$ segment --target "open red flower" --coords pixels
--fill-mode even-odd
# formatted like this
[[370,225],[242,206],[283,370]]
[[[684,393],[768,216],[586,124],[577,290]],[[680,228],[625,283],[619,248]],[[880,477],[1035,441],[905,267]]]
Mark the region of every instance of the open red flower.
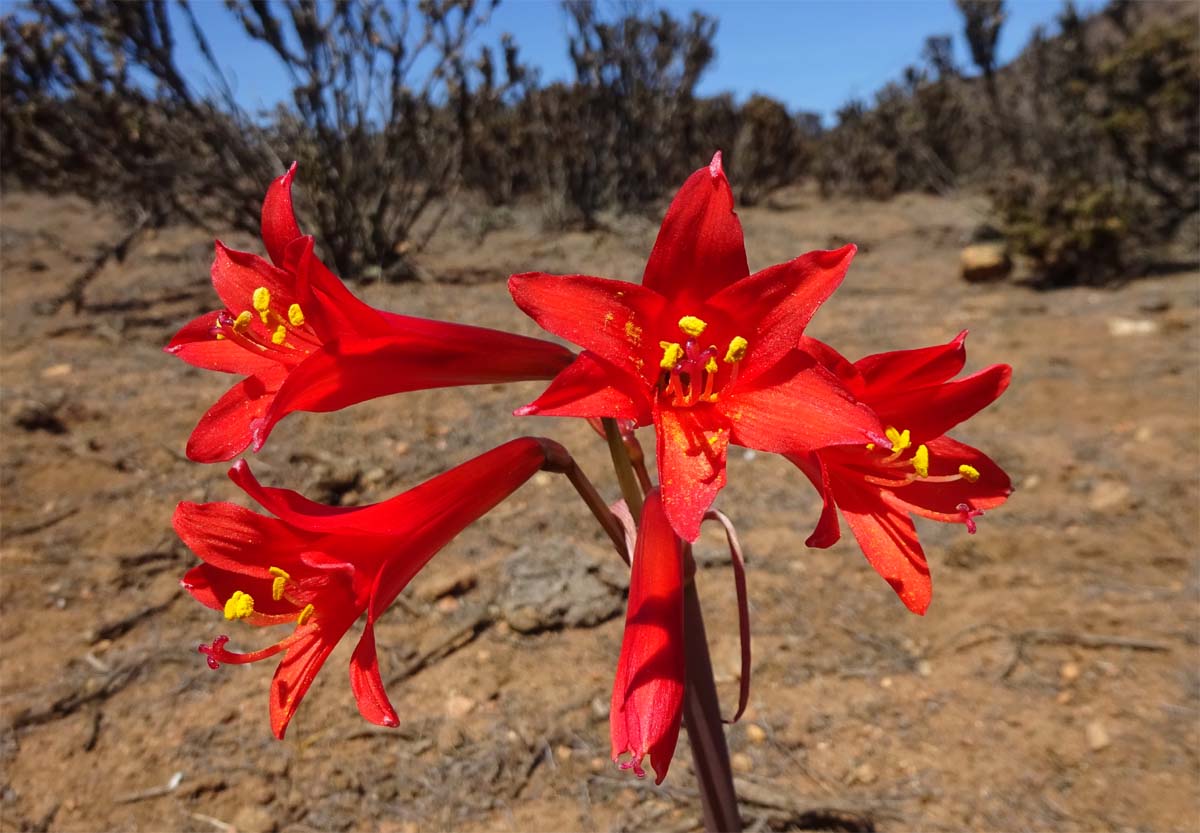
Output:
[[914,514],[939,521],[965,524],[969,533],[975,533],[975,517],[1005,501],[1012,488],[1006,473],[983,453],[944,434],[998,398],[1010,383],[1011,367],[997,364],[950,382],[965,364],[965,331],[946,345],[874,354],[852,364],[827,345],[806,336],[801,346],[837,376],[856,398],[875,409],[885,426],[889,443],[833,447],[802,455],[788,455],[808,476],[824,496],[824,508],[816,529],[806,542],[813,547],[829,547],[841,537],[836,511],[839,507],[869,562],[914,613],[923,614],[931,601],[932,586],[928,565],[910,516]]
[[666,776],[677,742],[681,724],[685,677],[685,656],[683,626],[683,556],[680,542],[665,515],[658,488],[653,490],[646,497],[632,565],[626,623],[610,707],[610,730],[613,761],[627,754],[631,757],[620,765],[632,769],[639,778],[644,776],[642,761],[648,754],[659,784]]
[[373,723],[395,727],[399,720],[383,689],[372,627],[418,571],[454,536],[517,489],[545,464],[556,445],[542,439],[522,438],[507,443],[384,502],[354,509],[317,504],[290,490],[262,487],[242,459],[232,467],[229,478],[275,517],[268,517],[231,503],[179,503],[173,520],[177,534],[205,563],[189,571],[181,583],[202,604],[253,625],[295,625],[291,634],[273,645],[243,654],[227,650],[228,635],[200,647],[214,670],[222,663],[244,664],[284,653],[270,687],[271,730],[280,738],[327,656],[361,614],[367,613],[367,624],[350,661],[350,682],[362,716]]
[[677,534],[691,542],[697,538],[702,517],[726,481],[726,451],[730,443],[765,451],[796,454],[827,446],[882,441],[882,426],[870,410],[855,402],[834,375],[796,347],[804,329],[818,307],[842,281],[856,247],[814,252],[750,275],[732,194],[717,152],[711,163],[689,177],[669,208],[640,285],[594,277],[527,273],[512,276],[508,287],[516,303],[543,328],[585,348],[536,401],[517,411],[518,415],[613,417],[656,426],[658,470],[665,512]]
[[483,328],[386,313],[363,303],[313,254],[314,238],[301,234],[293,213],[291,190],[296,165],[270,185],[262,208],[262,234],[270,261],[217,244],[211,279],[225,309],[205,314],[184,326],[164,349],[197,367],[244,375],[202,418],[188,441],[187,455],[196,462],[230,460],[252,443],[258,451],[277,422],[294,411],[329,412],[379,396],[430,388],[552,378],[573,359],[571,352],[550,342]]

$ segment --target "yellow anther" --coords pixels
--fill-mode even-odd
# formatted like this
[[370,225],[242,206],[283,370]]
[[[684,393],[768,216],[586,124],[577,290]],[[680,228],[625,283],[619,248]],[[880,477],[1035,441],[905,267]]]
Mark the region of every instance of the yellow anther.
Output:
[[687,335],[694,338],[700,336],[708,326],[705,321],[697,317],[688,315],[681,318],[678,322],[679,329]]
[[254,600],[250,595],[240,591],[235,591],[226,603],[224,609],[224,615],[227,620],[243,619],[251,616],[254,612]]
[[866,444],[866,448],[868,451],[872,450],[876,447],[874,442]]
[[292,303],[288,309],[288,321],[295,327],[300,327],[305,325],[305,317],[301,308],[298,303]]
[[705,370],[710,374],[716,374],[718,371],[718,364],[714,357],[710,357],[707,362],[705,366]]
[[252,313],[247,310],[240,312],[235,320],[233,326],[235,331],[240,332],[244,331],[249,327],[253,317]]
[[660,346],[664,351],[663,357],[660,361],[660,368],[668,370],[673,370],[675,366],[684,354],[684,350],[678,343],[672,342],[660,341]]
[[912,445],[909,430],[900,431],[890,426],[885,429],[885,435],[892,445],[892,449],[893,453],[898,453],[904,451]]
[[744,358],[748,345],[748,341],[744,338],[740,336],[736,336],[731,340],[724,359],[726,363],[734,363],[739,362]]
[[276,345],[282,345],[285,340],[287,335],[287,331],[285,325],[279,325],[272,334],[271,339],[272,343]]
[[289,574],[281,569],[276,567],[270,567],[269,572],[274,578],[272,584],[272,596],[273,600],[277,601],[282,600],[286,584],[291,578]]
[[914,470],[918,476],[924,478],[929,476],[929,451],[925,445],[921,443],[918,447],[912,459],[912,463]]
[[308,604],[300,613],[297,619],[297,625],[304,625],[312,616],[314,612],[314,605]]
[[980,477],[979,471],[974,467],[967,464],[959,465],[959,472],[962,477],[969,482],[973,483],[978,481]]
[[269,290],[265,287],[259,287],[254,290],[252,297],[252,303],[255,310],[259,312],[263,312],[269,309],[271,298]]

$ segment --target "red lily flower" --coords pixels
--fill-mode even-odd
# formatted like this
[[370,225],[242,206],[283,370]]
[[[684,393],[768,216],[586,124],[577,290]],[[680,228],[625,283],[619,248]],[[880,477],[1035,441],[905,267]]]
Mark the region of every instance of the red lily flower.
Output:
[[350,682],[362,716],[373,723],[394,727],[399,721],[382,685],[372,626],[414,576],[454,536],[517,489],[546,463],[557,447],[544,439],[520,438],[492,450],[387,501],[358,508],[333,507],[315,503],[290,490],[262,487],[242,459],[231,468],[229,478],[275,517],[268,517],[231,503],[180,503],[172,520],[177,534],[205,563],[189,571],[181,583],[200,603],[257,626],[295,624],[292,634],[261,650],[238,654],[227,649],[228,635],[200,647],[214,670],[222,663],[245,664],[284,653],[271,685],[270,712],[272,731],[280,738],[327,656],[364,610],[368,621],[350,663]]
[[961,379],[950,381],[965,365],[965,331],[946,345],[870,355],[852,364],[827,345],[805,336],[801,346],[837,375],[855,397],[873,408],[887,427],[888,444],[833,447],[802,455],[788,455],[808,476],[823,494],[824,506],[818,525],[806,543],[815,547],[830,547],[841,536],[835,509],[839,507],[869,562],[914,613],[923,614],[931,601],[932,585],[927,562],[910,515],[915,514],[938,521],[965,524],[969,533],[976,532],[975,517],[1003,503],[1012,490],[1008,476],[995,462],[978,450],[944,435],[998,398],[1010,383],[1011,367],[996,364]]
[[653,490],[646,497],[632,565],[626,623],[610,708],[611,755],[615,763],[627,752],[631,757],[620,766],[643,778],[642,760],[649,754],[658,785],[666,776],[676,745],[681,724],[685,677],[683,630],[683,557],[680,542],[665,515],[658,488]]
[[702,517],[726,481],[726,451],[730,442],[763,451],[797,454],[832,445],[883,441],[882,427],[872,412],[854,401],[832,373],[795,347],[813,313],[840,283],[856,250],[853,245],[831,252],[814,252],[750,275],[732,194],[717,152],[710,165],[692,174],[670,205],[640,285],[588,276],[514,275],[508,285],[515,302],[543,328],[585,348],[536,401],[515,412],[519,415],[613,417],[656,426],[659,477],[666,514],[676,532],[687,541],[696,540]]
[[262,209],[262,233],[270,262],[252,254],[229,249],[217,241],[211,280],[226,308],[203,315],[184,326],[164,349],[201,368],[245,375],[204,415],[188,440],[187,456],[202,463],[231,459],[252,443],[257,452],[278,420],[294,411],[329,412],[379,396],[430,388],[552,378],[574,358],[568,350],[549,342],[477,327],[392,314],[373,309],[354,296],[313,253],[313,238],[300,233],[293,211],[291,189],[296,165],[269,187]]

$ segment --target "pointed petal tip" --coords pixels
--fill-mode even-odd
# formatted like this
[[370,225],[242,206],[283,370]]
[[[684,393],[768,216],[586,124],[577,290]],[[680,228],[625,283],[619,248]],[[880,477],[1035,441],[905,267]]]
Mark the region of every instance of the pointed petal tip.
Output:
[[717,150],[714,154],[709,165],[709,171],[710,175],[714,180],[720,178],[723,174],[722,160],[723,156],[721,150]]
[[512,412],[514,416],[520,417],[525,416],[535,416],[540,413],[540,409],[535,404],[529,404],[516,409]]

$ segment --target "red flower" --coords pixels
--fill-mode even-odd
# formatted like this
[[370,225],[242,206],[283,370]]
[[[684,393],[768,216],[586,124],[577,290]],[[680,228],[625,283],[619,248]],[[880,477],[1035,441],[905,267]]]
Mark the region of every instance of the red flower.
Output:
[[680,543],[664,513],[658,488],[647,494],[632,565],[626,623],[611,702],[610,727],[613,761],[628,753],[630,757],[621,768],[631,768],[638,777],[643,777],[642,759],[649,754],[658,784],[665,778],[676,746],[681,723],[685,678],[683,619],[683,559]]
[[173,519],[178,535],[205,563],[189,571],[181,583],[200,603],[257,626],[294,623],[295,630],[281,641],[260,650],[237,654],[226,649],[227,635],[199,648],[214,670],[221,663],[243,664],[284,653],[271,685],[270,712],[273,733],[281,739],[292,716],[330,652],[364,610],[368,621],[350,663],[350,682],[362,716],[375,724],[394,726],[399,722],[382,686],[372,626],[419,570],[454,536],[509,495],[544,465],[553,443],[522,437],[492,450],[385,502],[358,508],[338,508],[315,503],[290,490],[262,487],[242,459],[231,468],[230,478],[276,518],[268,517],[230,503],[180,503]]
[[518,415],[613,417],[655,425],[662,500],[671,525],[682,538],[695,541],[703,515],[725,483],[726,450],[729,442],[765,451],[798,454],[825,446],[882,441],[882,427],[872,412],[854,401],[831,373],[795,347],[812,314],[840,283],[855,251],[854,245],[830,252],[814,252],[749,276],[741,229],[718,152],[709,165],[690,176],[669,208],[640,285],[587,276],[513,275],[508,286],[517,304],[545,329],[586,348],[535,402],[517,411]]
[[573,354],[553,343],[483,328],[398,315],[375,310],[356,298],[313,253],[313,237],[301,235],[292,210],[291,185],[296,166],[271,184],[262,207],[262,233],[270,262],[252,254],[232,250],[217,242],[211,280],[226,308],[202,316],[185,325],[164,349],[201,368],[246,375],[205,414],[187,442],[187,456],[203,463],[231,459],[252,443],[258,451],[277,422],[293,411],[329,412],[379,396],[428,388],[551,378],[570,363]]
[[872,355],[852,364],[827,345],[806,337],[801,346],[837,375],[854,396],[874,409],[887,427],[888,444],[833,447],[802,455],[788,455],[822,492],[825,508],[807,545],[828,548],[841,536],[835,506],[840,509],[870,563],[914,613],[923,614],[931,601],[932,587],[928,566],[910,515],[915,514],[938,521],[965,524],[969,533],[975,533],[975,517],[1005,501],[1012,488],[1006,473],[983,453],[944,434],[998,398],[1010,383],[1011,367],[999,364],[950,382],[965,364],[965,331],[946,345]]

